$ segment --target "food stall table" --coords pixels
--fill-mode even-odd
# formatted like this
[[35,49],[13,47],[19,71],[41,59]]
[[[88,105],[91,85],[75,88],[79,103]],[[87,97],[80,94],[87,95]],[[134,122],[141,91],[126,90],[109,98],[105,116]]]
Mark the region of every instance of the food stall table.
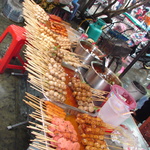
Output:
[[[76,63],[76,67],[80,67],[84,66],[76,56],[71,52],[66,50],[70,49],[70,42],[68,39],[66,29],[62,24],[54,22],[53,21],[49,22],[49,16],[39,7],[31,1],[26,0],[24,12],[24,16],[27,21],[26,27],[27,31],[28,42],[26,52],[26,58],[29,62],[26,68],[29,72],[29,78],[33,88],[41,93],[50,100],[60,102],[60,105],[57,105],[49,101],[46,101],[30,94],[27,92],[25,97],[29,100],[28,101],[24,100],[24,102],[34,108],[36,110],[29,115],[39,122],[38,123],[30,122],[31,125],[27,127],[38,131],[31,133],[35,135],[35,137],[40,141],[40,145],[36,144],[33,146],[42,149],[51,149],[51,147],[55,147],[62,148],[71,149],[68,142],[72,140],[72,146],[78,147],[76,150],[83,146],[83,148],[89,144],[89,140],[79,145],[82,139],[77,137],[78,133],[78,124],[81,125],[83,119],[85,124],[89,124],[84,127],[90,127],[90,130],[94,131],[94,135],[104,135],[106,130],[108,129],[100,118],[91,117],[91,116],[77,108],[68,106],[66,112],[64,106],[66,106],[67,100],[71,101],[71,94],[66,91],[70,87],[74,92],[78,88],[84,89],[83,93],[88,93],[83,95],[82,100],[87,102],[86,100],[88,99],[88,106],[92,105],[92,109],[94,108],[93,101],[91,98],[92,93],[96,99],[96,97],[103,99],[107,97],[102,95],[109,93],[102,91],[97,91],[93,88],[91,89],[86,83],[81,83],[79,79],[74,78],[73,80],[68,79],[69,75],[63,67],[62,63],[64,60],[72,65]],[[57,136],[59,132],[63,133],[65,131],[71,132],[69,134],[70,138],[65,137],[66,134],[56,139],[52,138]],[[96,147],[101,148],[107,148],[107,144],[105,142],[103,138]],[[69,125],[71,121],[66,124],[63,123],[69,118],[73,121],[77,131],[77,133],[72,125],[69,131]],[[83,112],[85,116],[78,115],[79,118],[75,118],[75,113],[72,114],[70,113],[76,111],[78,114]],[[96,138],[89,147],[95,147],[94,143],[98,141]],[[39,10],[38,15],[34,15],[37,10],[37,6]],[[90,111],[91,109],[86,109],[86,111],[93,112],[94,110]],[[73,94],[78,96],[80,92]],[[80,130],[85,129],[82,125]],[[82,133],[93,133],[88,131]],[[91,123],[95,123],[94,129],[92,125],[94,125]],[[71,137],[71,135],[75,135],[75,138]],[[64,103],[62,107],[60,106],[63,102]],[[79,96],[77,100],[81,100]],[[65,130],[61,127],[65,126]],[[64,140],[62,141],[58,141],[59,139]],[[82,101],[82,105],[85,106]],[[94,130],[96,126],[97,130]],[[41,15],[39,18],[39,13]],[[37,22],[40,20],[42,22]],[[68,77],[66,77],[66,72]],[[59,127],[58,129],[57,124]],[[65,44],[68,43],[68,45]],[[79,84],[76,83],[79,82]]]
[[138,140],[141,145],[141,147],[145,149],[146,150],[148,150],[148,145],[144,138],[143,137],[140,131],[133,118],[134,117],[131,117],[127,119],[123,124],[129,127],[133,132],[136,137],[138,137]]

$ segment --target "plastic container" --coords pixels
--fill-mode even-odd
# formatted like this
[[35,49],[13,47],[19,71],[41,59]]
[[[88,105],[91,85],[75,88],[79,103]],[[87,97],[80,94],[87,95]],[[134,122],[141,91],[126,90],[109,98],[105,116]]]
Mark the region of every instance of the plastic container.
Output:
[[95,42],[97,41],[100,36],[101,36],[102,32],[101,28],[106,24],[102,19],[98,19],[97,22],[94,23],[89,25],[89,27],[87,31],[88,37],[89,38],[93,39]]
[[137,101],[143,97],[145,94],[146,96],[146,92],[147,93],[145,88],[139,83],[136,81],[132,81],[131,83],[126,89],[132,96],[136,101]]
[[95,26],[95,24],[90,24],[87,32],[88,36],[88,37],[92,39],[96,42],[101,35],[102,34],[102,30]]
[[23,8],[22,3],[22,1],[16,0],[6,0],[3,7],[2,11],[3,15],[7,17],[9,19],[13,21],[18,23],[22,23],[24,21],[22,13],[22,6]]
[[136,102],[130,94],[125,89],[120,86],[116,85],[113,85],[111,89],[109,96],[108,94],[108,99],[106,103],[103,106],[98,113],[98,117],[100,117],[104,122],[109,124],[113,126],[113,127],[117,127],[118,126],[122,123],[128,118],[131,116],[130,111],[131,109],[135,109],[136,107]]

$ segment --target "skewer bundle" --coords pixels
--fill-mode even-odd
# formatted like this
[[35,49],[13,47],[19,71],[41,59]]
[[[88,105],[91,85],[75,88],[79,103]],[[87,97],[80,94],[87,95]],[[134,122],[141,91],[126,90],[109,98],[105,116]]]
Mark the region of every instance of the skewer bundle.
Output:
[[67,31],[64,25],[63,24],[51,19],[48,23],[47,25],[48,25],[50,29],[58,34],[62,35],[64,37],[68,37]]
[[66,81],[65,74],[64,70],[60,64],[56,62],[55,61],[52,57],[50,60],[49,58],[49,64],[45,65],[42,65],[38,66],[37,62],[36,64],[36,59],[32,61],[30,60],[29,59],[29,64],[26,65],[26,70],[30,72],[28,76],[29,78],[28,82],[30,82],[33,86],[34,87],[39,91],[44,94],[44,95],[50,99],[57,101],[64,102],[66,99],[66,94],[67,94],[66,90],[66,86],[65,81]]
[[[27,127],[33,130],[31,133],[36,136],[34,140],[32,140],[32,144],[30,144],[33,148],[37,148],[43,150],[52,150],[56,148],[52,148],[53,144],[52,146],[51,142],[55,142],[56,144],[56,141],[51,138],[47,135],[47,133],[52,134],[52,132],[47,129],[47,126],[51,125],[50,120],[51,120],[53,116],[52,115],[50,116],[46,115],[46,111],[42,104],[43,102],[44,101],[40,99],[35,96],[32,95],[28,93],[25,94],[27,94],[26,97],[29,101],[24,100],[24,102],[35,109],[36,110],[29,115],[36,120],[36,124],[35,122],[28,122],[31,124]],[[53,115],[57,116],[54,111]],[[62,111],[58,110],[60,111],[59,113]],[[57,108],[56,109],[58,112]]]
[[78,142],[77,132],[75,131],[74,127],[71,123],[70,121],[65,121],[66,115],[66,114],[63,109],[55,105],[48,101],[44,101],[43,99],[40,99],[28,93],[26,93],[27,95],[25,96],[29,101],[24,100],[24,102],[34,108],[36,110],[29,115],[37,121],[38,122],[28,122],[31,124],[27,127],[33,130],[31,133],[34,135],[35,135],[35,139],[31,141],[34,143],[30,144],[33,147],[38,148],[42,150],[63,149],[68,150],[72,149],[73,150],[78,150],[80,149],[80,145]]
[[105,141],[104,139],[108,139],[110,138],[103,136],[107,133],[105,133],[106,128],[108,128],[108,126],[111,130],[113,128],[111,127],[106,124],[99,118],[95,118],[91,116],[90,116],[87,114],[78,114],[76,121],[77,121],[79,125],[79,129],[81,133],[82,140],[82,144],[85,146],[85,150],[92,150],[90,149],[97,150],[108,150],[108,146]]
[[[41,22],[45,23],[46,22],[49,20],[49,15],[38,5],[33,1],[31,1],[33,0],[29,1],[28,0],[23,3],[24,6],[23,11],[26,11],[26,14],[30,15],[32,18],[35,18]],[[30,14],[31,11],[32,9],[32,13],[33,12],[35,13]]]
[[[50,17],[49,16],[42,8],[34,10],[36,9],[33,8],[40,7],[34,1],[30,0],[25,0],[24,4],[23,13],[25,20],[26,25],[25,28],[27,32],[27,35],[26,33],[28,43],[32,45],[33,47],[37,48],[38,51],[47,51],[52,54],[57,56],[57,52],[60,52],[60,50],[63,54],[63,58],[62,56],[61,63],[65,58],[67,54],[67,58],[68,62],[67,63],[71,62],[71,64],[75,63],[78,67],[83,66],[79,58],[76,58],[76,54],[74,53],[69,52],[65,53],[66,52],[62,50],[70,49],[71,47],[71,43],[69,39],[63,35],[62,34],[60,35],[56,33],[56,31],[60,32],[64,32],[59,29],[64,25],[58,22],[50,21],[49,18],[42,21],[42,18],[40,19],[37,18],[38,14],[48,15],[46,16]],[[70,59],[68,61],[68,57],[69,55]],[[64,29],[62,30],[65,30],[65,26],[63,27]],[[36,12],[39,11],[38,13]]]
[[[26,23],[25,30],[26,28],[27,46],[25,52],[24,50],[26,61],[27,59],[26,70],[30,73],[29,76],[29,82],[33,85],[32,87],[37,90],[44,94],[49,98],[57,101],[64,102],[66,98],[65,72],[61,64],[64,60],[65,61],[69,64],[76,66],[74,67],[83,66],[81,62],[76,56],[77,55],[73,53],[66,50],[66,49],[70,49],[71,45],[71,44],[68,38],[64,36],[57,34],[51,30],[52,26],[52,23],[54,27],[54,22],[50,22],[49,19],[49,15],[39,6],[33,1],[31,0],[25,0],[24,4],[23,13],[25,20],[25,25]],[[61,24],[59,23],[55,23],[55,27],[59,30],[58,25],[60,28]],[[59,41],[62,40],[62,42]],[[66,46],[63,45],[66,44]]]
[[[35,138],[30,145],[35,148],[38,148],[42,150],[46,150],[61,149],[66,148],[66,150],[70,150],[70,148],[74,150],[79,150],[80,148],[78,141],[77,133],[74,128],[70,121],[65,121],[66,115],[65,111],[61,108],[56,105],[55,105],[49,101],[45,101],[44,99],[41,99],[28,93],[27,92],[25,98],[29,99],[27,100],[23,100],[25,103],[34,108],[34,111],[29,115],[37,121],[35,122],[28,122],[31,124],[27,127],[32,130],[31,134],[35,135]],[[108,139],[110,138],[103,136],[106,134],[105,129],[110,129],[114,128],[104,123],[100,118],[96,118],[88,115],[89,114],[78,114],[76,120],[78,124],[78,128],[81,134],[81,141],[84,146],[85,146],[85,150],[92,150],[90,149],[99,150],[106,150],[108,145],[105,142],[104,139]],[[120,148],[113,146],[109,145],[111,147]]]
[[80,79],[78,79],[74,77],[73,77],[69,83],[69,85],[71,88],[73,92],[74,93],[72,93],[75,98],[76,99],[78,104],[78,108],[85,111],[92,112],[94,111],[94,106],[93,101],[106,101],[105,97],[103,96],[108,92],[97,90],[92,89],[89,85],[80,81]]

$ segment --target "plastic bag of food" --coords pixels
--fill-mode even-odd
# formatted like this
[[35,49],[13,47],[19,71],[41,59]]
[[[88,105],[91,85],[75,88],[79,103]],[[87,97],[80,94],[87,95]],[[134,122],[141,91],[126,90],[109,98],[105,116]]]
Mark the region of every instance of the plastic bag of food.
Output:
[[130,146],[131,150],[133,149],[136,150],[136,149],[138,150],[139,144],[138,146],[139,141],[138,143],[138,138],[134,136],[133,132],[126,126],[122,125],[121,125],[118,127],[112,132],[111,137],[112,141],[118,146],[124,147],[122,148],[124,149],[129,148]]

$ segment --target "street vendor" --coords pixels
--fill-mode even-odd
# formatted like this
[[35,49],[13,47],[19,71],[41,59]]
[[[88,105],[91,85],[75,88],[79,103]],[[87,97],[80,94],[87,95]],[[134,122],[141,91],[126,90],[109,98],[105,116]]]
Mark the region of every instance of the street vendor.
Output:
[[133,116],[137,123],[143,123],[143,121],[145,121],[150,115],[150,97],[139,110],[138,108],[134,113]]

